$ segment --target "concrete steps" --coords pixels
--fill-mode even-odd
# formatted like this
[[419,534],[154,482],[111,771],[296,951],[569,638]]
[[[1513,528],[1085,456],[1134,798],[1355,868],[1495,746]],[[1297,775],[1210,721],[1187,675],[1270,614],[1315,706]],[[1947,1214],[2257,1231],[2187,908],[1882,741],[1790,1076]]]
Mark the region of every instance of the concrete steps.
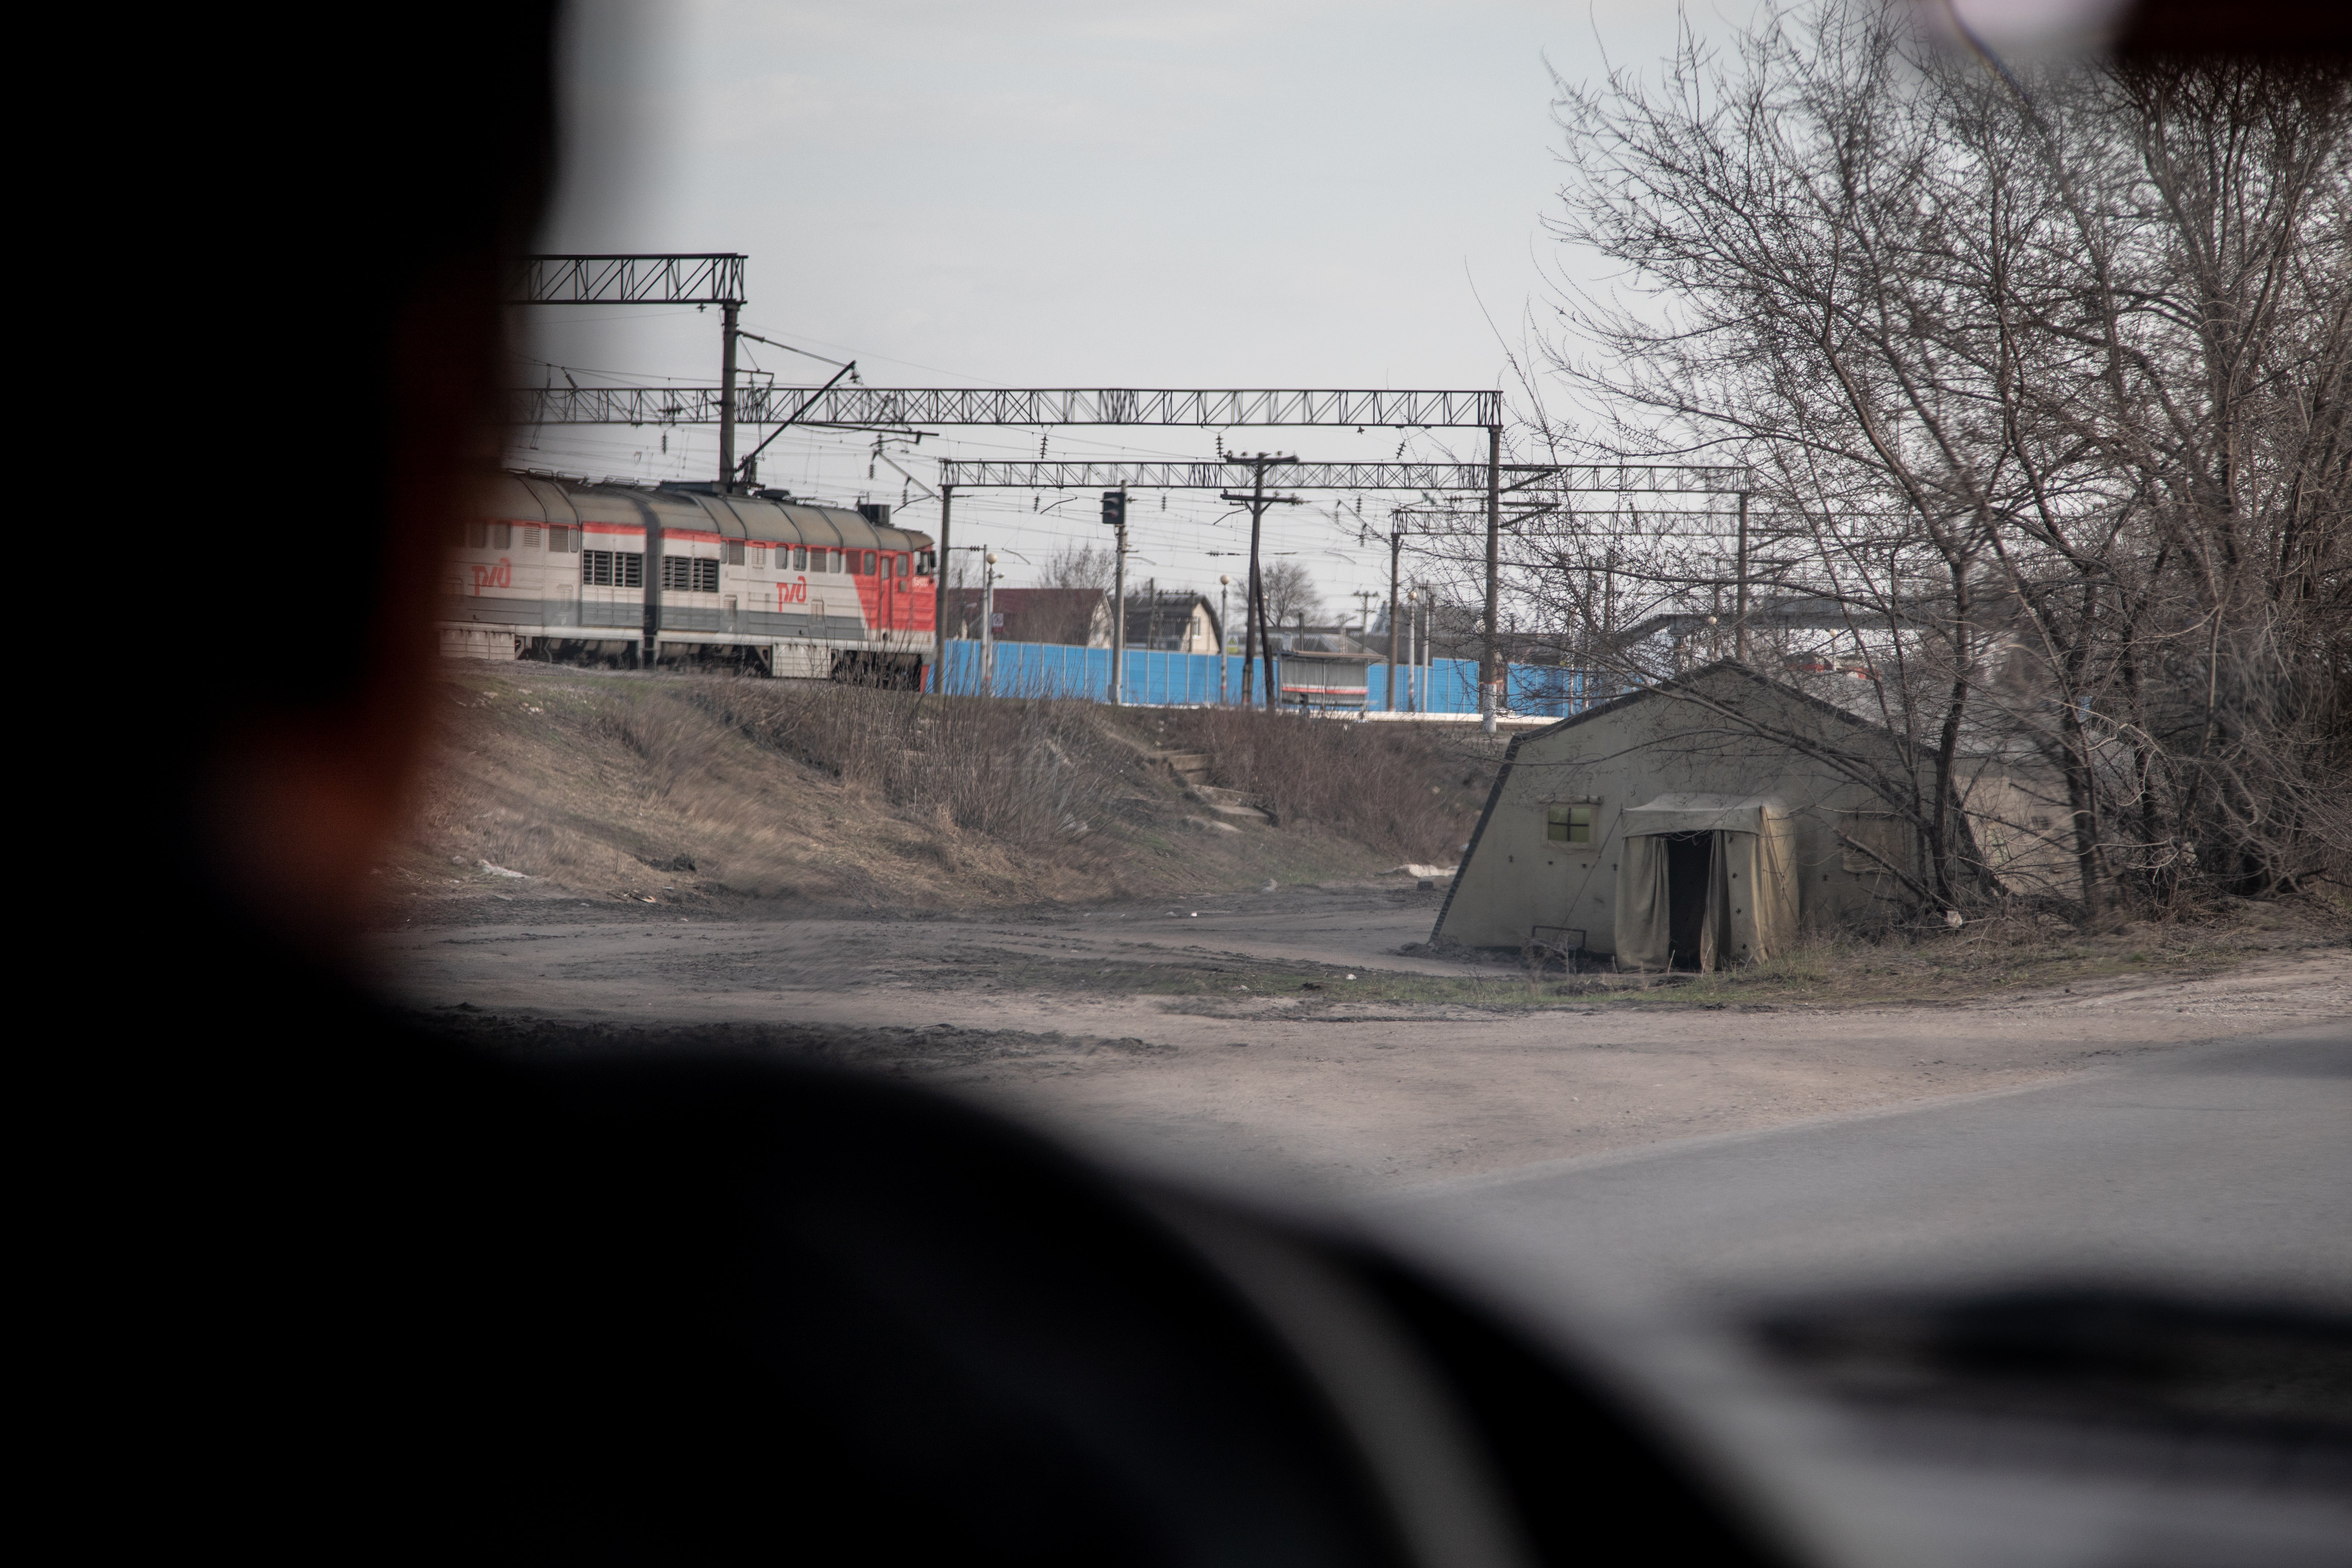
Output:
[[1188,798],[1223,816],[1268,823],[1272,820],[1268,814],[1248,804],[1242,791],[1193,784],[1186,789]]
[[1217,816],[1231,820],[1271,824],[1269,814],[1249,804],[1243,791],[1209,785],[1206,781],[1213,772],[1213,758],[1210,753],[1156,749],[1142,753],[1146,763],[1166,767],[1171,775],[1183,785],[1185,797]]
[[1178,778],[1187,784],[1196,786],[1202,784],[1213,770],[1213,758],[1206,753],[1169,752],[1160,753],[1160,758]]

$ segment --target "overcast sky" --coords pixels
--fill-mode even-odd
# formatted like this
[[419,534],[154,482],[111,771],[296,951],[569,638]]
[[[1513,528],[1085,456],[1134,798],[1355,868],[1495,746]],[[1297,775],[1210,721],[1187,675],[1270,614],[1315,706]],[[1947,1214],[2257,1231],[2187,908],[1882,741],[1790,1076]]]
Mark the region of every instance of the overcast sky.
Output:
[[[867,384],[1496,387],[1505,373],[1497,331],[1514,340],[1562,254],[1540,226],[1562,176],[1550,71],[1580,80],[1615,60],[1650,67],[1672,44],[1674,7],[1646,3],[1395,5],[1271,0],[1253,4],[696,2],[581,9],[566,65],[574,171],[541,243],[557,251],[740,250],[750,256],[747,329],[858,364]],[[719,350],[715,310],[534,310],[532,353],[587,381],[714,383]],[[942,456],[1182,457],[1213,457],[1215,432],[1190,429],[956,430],[888,454],[926,480]],[[1213,496],[1138,497],[1133,574],[1211,591],[1247,531]],[[761,461],[762,480],[829,500],[907,501],[909,525],[935,528],[937,510],[873,456],[870,437],[787,433]],[[516,461],[594,475],[712,478],[716,432],[614,429],[547,430]],[[957,542],[1001,545],[1014,583],[1061,543],[1099,536],[1094,498],[967,491],[957,498]],[[1271,549],[1297,552],[1338,608],[1350,589],[1386,587],[1386,548],[1356,544],[1355,498],[1318,497],[1270,519]],[[1231,431],[1228,444],[1329,459],[1394,457],[1397,433]],[[747,344],[747,360],[793,382],[830,374],[813,361]],[[1410,456],[1484,456],[1474,432],[1415,434]],[[1720,37],[1745,5],[1701,0],[1694,22]],[[1361,515],[1378,526],[1399,497],[1367,494]]]

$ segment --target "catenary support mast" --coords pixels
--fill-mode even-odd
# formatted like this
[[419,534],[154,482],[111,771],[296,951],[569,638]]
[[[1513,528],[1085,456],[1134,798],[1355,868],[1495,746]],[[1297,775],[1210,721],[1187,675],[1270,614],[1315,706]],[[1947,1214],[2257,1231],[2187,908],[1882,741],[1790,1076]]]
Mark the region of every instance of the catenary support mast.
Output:
[[1735,654],[1738,660],[1744,664],[1749,661],[1748,605],[1748,493],[1743,489],[1738,498],[1735,612]]
[[739,304],[731,301],[722,303],[722,349],[720,416],[719,430],[719,481],[721,491],[733,491],[736,479],[735,447],[737,427],[734,416],[736,403]]
[[1503,676],[1499,634],[1499,575],[1501,426],[1497,424],[1489,426],[1489,458],[1487,466],[1484,636],[1479,700],[1482,728],[1488,734],[1496,731],[1497,712],[1501,706]]
[[953,489],[951,483],[940,486],[940,516],[937,559],[933,580],[934,596],[935,644],[929,689],[936,694],[944,694],[949,619],[948,591],[947,584]]

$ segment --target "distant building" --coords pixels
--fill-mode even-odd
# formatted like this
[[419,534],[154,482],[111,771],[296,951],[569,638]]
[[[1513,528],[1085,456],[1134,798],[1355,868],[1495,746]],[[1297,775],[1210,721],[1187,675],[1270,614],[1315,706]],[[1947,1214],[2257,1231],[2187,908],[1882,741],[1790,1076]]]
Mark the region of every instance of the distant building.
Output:
[[[999,588],[993,591],[993,640],[1087,647],[1108,647],[1111,641],[1107,593],[1097,589]],[[971,587],[944,589],[949,637],[966,641],[982,638],[982,590]]]
[[1130,594],[1127,605],[1126,646],[1131,649],[1211,654],[1220,649],[1222,634],[1214,600],[1195,592],[1148,588],[1140,594]]
[[[1112,646],[1111,595],[1103,589],[997,588],[993,595],[993,641],[1097,647]],[[1148,591],[1129,595],[1126,606],[1126,637],[1129,649],[1213,654],[1219,649],[1221,631],[1214,601],[1193,592]],[[974,641],[981,637],[982,589],[964,587],[944,590],[950,637]]]

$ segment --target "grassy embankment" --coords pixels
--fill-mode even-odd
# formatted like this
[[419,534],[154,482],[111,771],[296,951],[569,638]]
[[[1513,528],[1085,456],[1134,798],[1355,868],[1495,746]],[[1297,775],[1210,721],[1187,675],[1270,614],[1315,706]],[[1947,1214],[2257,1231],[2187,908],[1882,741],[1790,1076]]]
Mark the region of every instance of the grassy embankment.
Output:
[[[1492,777],[1479,748],[1415,729],[1320,724],[1236,712],[1208,735],[1192,716],[1128,710],[1081,702],[930,698],[809,683],[593,672],[540,666],[451,666],[442,674],[439,747],[417,793],[407,852],[387,869],[404,890],[478,897],[492,892],[745,904],[766,900],[835,908],[956,909],[1170,895],[1367,875],[1405,862],[1453,863]],[[1229,820],[1191,799],[1150,751],[1220,741],[1218,782],[1266,805],[1276,825]],[[481,862],[528,874],[528,884],[478,869]]]

